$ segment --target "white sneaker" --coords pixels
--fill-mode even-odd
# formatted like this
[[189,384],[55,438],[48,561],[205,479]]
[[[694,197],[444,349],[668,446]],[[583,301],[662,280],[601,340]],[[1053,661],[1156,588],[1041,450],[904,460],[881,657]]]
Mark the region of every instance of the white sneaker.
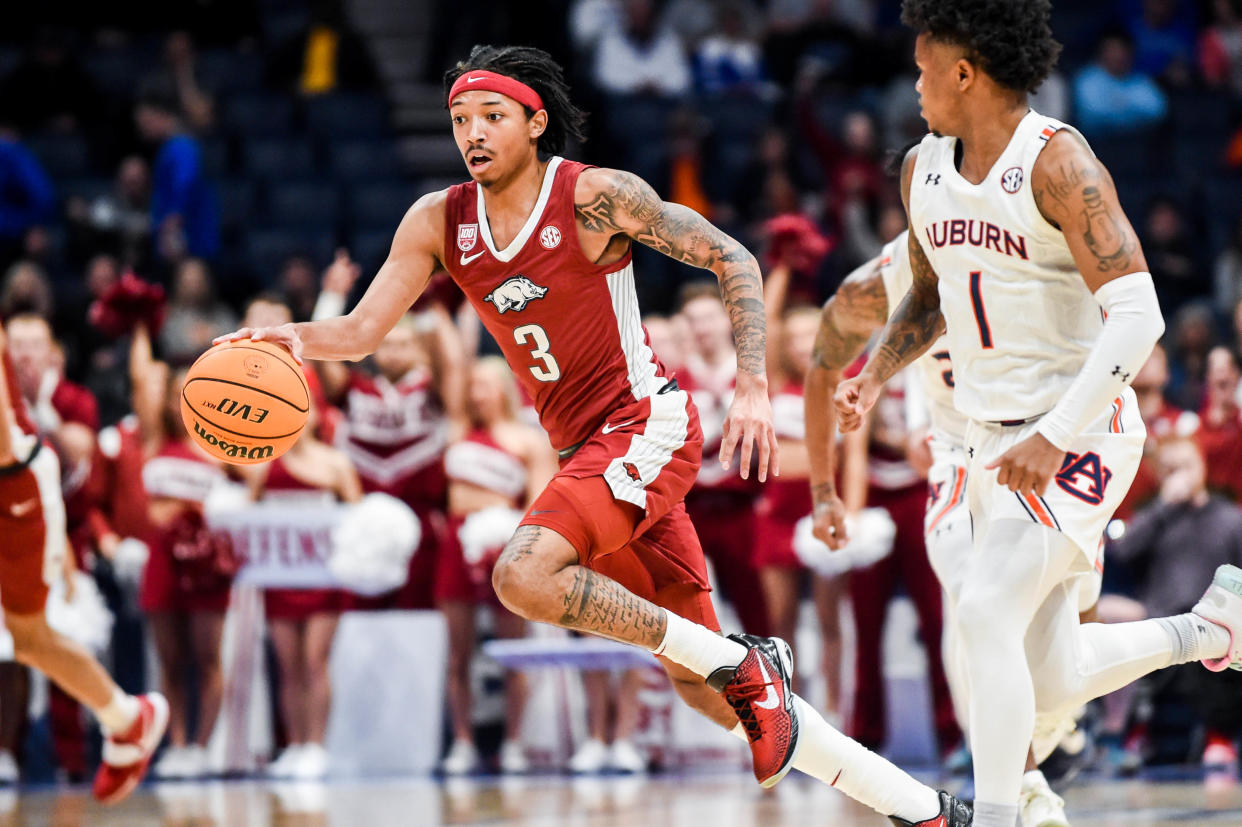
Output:
[[265,774],[271,778],[287,779],[293,777],[294,768],[298,765],[304,744],[289,744],[265,769]]
[[647,769],[647,760],[632,742],[627,739],[620,739],[614,741],[609,750],[608,767],[613,771],[630,774],[645,773]]
[[308,743],[301,746],[295,761],[291,764],[291,774],[293,778],[301,780],[321,780],[325,778],[328,772],[329,758],[327,751],[320,743]]
[[454,741],[448,753],[440,764],[440,771],[444,774],[450,776],[457,776],[469,774],[476,769],[479,761],[477,750],[471,741],[458,739]]
[[1064,801],[1051,790],[1042,774],[1037,771],[1032,771],[1024,774],[1019,802],[1021,823],[1022,827],[1070,827],[1064,808]]
[[501,745],[499,753],[499,769],[502,774],[523,774],[529,772],[530,766],[524,747],[518,740],[504,740]]
[[582,743],[568,762],[568,769],[572,772],[578,774],[598,774],[604,770],[608,762],[608,748],[602,741],[592,738]]
[[1193,613],[1227,629],[1231,635],[1231,643],[1228,651],[1224,657],[1215,661],[1203,660],[1203,665],[1211,671],[1222,671],[1228,668],[1242,671],[1242,570],[1235,566],[1226,564],[1217,568],[1213,581],[1202,598],[1193,609]]
[[185,757],[187,747],[168,746],[158,762],[151,768],[150,773],[153,778],[164,780],[178,780],[186,777],[185,770],[186,766]]
[[208,758],[205,748],[196,744],[192,744],[183,749],[181,761],[181,777],[187,779],[200,779],[209,775]]
[[8,750],[0,750],[0,785],[12,785],[18,783],[20,772],[14,757]]

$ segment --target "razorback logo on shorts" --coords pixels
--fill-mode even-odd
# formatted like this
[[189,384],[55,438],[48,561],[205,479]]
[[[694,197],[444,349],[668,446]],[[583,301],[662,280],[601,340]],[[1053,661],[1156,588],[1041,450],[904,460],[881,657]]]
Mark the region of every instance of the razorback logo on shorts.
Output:
[[1092,505],[1099,505],[1103,500],[1107,486],[1113,474],[1111,470],[1102,464],[1100,456],[1095,452],[1077,454],[1070,452],[1066,456],[1062,466],[1055,478],[1058,486],[1066,492]]
[[626,461],[622,463],[622,467],[626,472],[630,479],[641,484],[642,479],[636,466],[631,462]]

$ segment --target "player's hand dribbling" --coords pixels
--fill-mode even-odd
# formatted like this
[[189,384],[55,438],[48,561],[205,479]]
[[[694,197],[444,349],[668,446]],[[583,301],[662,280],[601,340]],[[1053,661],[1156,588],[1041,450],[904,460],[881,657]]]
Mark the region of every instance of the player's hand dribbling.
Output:
[[813,510],[813,535],[835,552],[848,544],[849,538],[845,520],[846,510],[843,502],[835,493],[823,498],[817,498]]
[[1038,433],[1034,433],[1013,446],[1002,455],[985,466],[987,470],[999,469],[997,483],[1021,495],[1035,494],[1043,496],[1049,483],[1062,466],[1066,454]]
[[838,427],[841,433],[851,432],[859,428],[865,415],[875,405],[883,386],[871,380],[864,373],[844,381],[839,384],[833,398],[838,417]]
[[723,468],[727,469],[739,441],[741,445],[740,474],[743,479],[748,479],[752,455],[752,443],[758,446],[758,478],[760,482],[766,481],[770,467],[774,477],[779,475],[779,451],[773,424],[773,414],[765,383],[754,381],[743,374],[739,374],[734,396],[723,424],[721,450],[719,459]]
[[287,323],[278,326],[254,328],[244,327],[234,332],[217,337],[213,340],[212,345],[245,339],[253,341],[266,341],[283,347],[289,350],[296,362],[300,365],[304,363],[302,356],[303,346],[295,324]]

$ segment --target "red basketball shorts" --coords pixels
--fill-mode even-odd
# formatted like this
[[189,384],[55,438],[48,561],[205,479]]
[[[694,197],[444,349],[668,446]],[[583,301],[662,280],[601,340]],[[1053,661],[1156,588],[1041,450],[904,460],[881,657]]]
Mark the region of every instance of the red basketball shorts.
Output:
[[687,393],[674,386],[617,411],[569,457],[521,522],[546,527],[565,537],[578,552],[581,564],[619,582],[631,592],[690,620],[720,631],[711,600],[704,553],[682,502],[697,476],[703,439],[696,410]]
[[26,461],[0,469],[0,557],[0,603],[6,611],[21,615],[41,613],[45,608],[50,578],[63,562],[66,552],[65,517],[59,479],[59,465],[53,452],[47,447],[28,448],[24,444],[18,452],[31,457]]

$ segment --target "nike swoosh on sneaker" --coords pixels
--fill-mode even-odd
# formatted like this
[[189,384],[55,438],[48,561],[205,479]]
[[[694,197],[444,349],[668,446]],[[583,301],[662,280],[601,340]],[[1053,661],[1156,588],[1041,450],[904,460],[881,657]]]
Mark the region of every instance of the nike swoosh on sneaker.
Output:
[[607,423],[601,428],[601,433],[606,435],[619,428],[624,427],[638,421],[639,420],[632,420],[614,425]]
[[460,265],[467,265],[484,254],[485,251],[481,251],[472,256],[467,257],[463,251],[460,260]]
[[765,658],[760,654],[758,661],[760,672],[765,683],[767,683],[767,693],[762,701],[756,701],[755,705],[763,709],[769,710],[776,709],[780,703],[779,697],[771,683],[771,679],[768,673],[764,662]]

